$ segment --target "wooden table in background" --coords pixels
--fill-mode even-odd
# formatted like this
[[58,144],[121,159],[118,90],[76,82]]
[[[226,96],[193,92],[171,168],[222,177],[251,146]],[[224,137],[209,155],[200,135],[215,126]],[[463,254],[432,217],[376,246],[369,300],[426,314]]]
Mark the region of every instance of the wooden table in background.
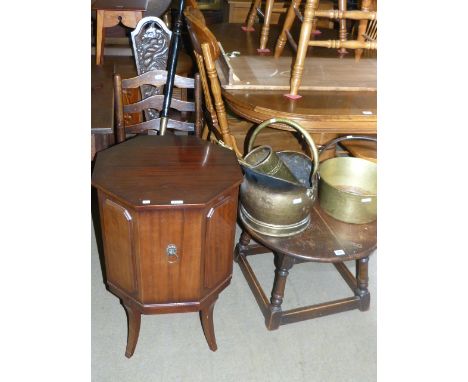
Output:
[[[301,124],[312,134],[316,144],[320,145],[339,135],[350,134],[377,134],[377,91],[301,90],[302,99],[290,100],[283,95],[287,90],[223,89],[223,96],[228,107],[235,114],[253,123],[259,123],[274,116],[293,120]],[[258,44],[259,32],[243,33],[239,24],[217,24],[209,27],[220,42],[225,52],[239,51],[241,56],[253,56],[258,57],[256,50]],[[323,48],[314,48],[312,56],[334,58],[338,59],[336,51]],[[270,42],[273,46],[279,33],[278,26],[272,25],[270,33]],[[282,57],[290,57],[293,53],[287,45]],[[236,137],[241,136],[242,131],[232,131]],[[353,60],[353,57],[347,57],[342,60]],[[278,134],[282,141],[285,135]],[[330,31],[324,30],[324,36]],[[271,55],[271,60],[275,59]],[[247,131],[243,131],[244,136]]]
[[120,22],[127,27],[131,28],[135,28],[139,20],[141,20],[143,16],[143,12],[146,11],[147,4],[147,0],[96,0],[92,5],[92,9],[96,10],[97,23],[96,26],[96,65],[100,65],[103,63],[105,28],[113,27],[119,24]]

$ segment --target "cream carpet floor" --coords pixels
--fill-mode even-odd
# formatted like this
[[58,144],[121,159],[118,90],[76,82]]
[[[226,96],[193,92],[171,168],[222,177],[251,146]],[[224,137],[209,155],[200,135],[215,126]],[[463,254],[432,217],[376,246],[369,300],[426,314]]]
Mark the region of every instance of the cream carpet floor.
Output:
[[[370,259],[369,268],[371,300],[370,310],[366,312],[355,310],[282,326],[277,331],[268,331],[264,324],[264,319],[237,263],[234,267],[231,285],[221,293],[214,311],[215,330],[218,347],[216,352],[210,351],[205,340],[197,313],[189,313],[142,316],[139,340],[133,358],[127,359],[124,355],[127,336],[126,314],[118,298],[107,291],[103,282],[95,234],[92,227],[91,265],[92,269],[92,380],[96,382],[199,381],[251,382],[258,381],[341,381],[376,381],[376,283],[376,252]],[[283,308],[287,309],[353,295],[332,265],[327,264],[305,263],[293,266],[288,278]],[[248,258],[268,297],[273,283],[274,270],[272,253]],[[354,261],[349,264],[354,273]]]

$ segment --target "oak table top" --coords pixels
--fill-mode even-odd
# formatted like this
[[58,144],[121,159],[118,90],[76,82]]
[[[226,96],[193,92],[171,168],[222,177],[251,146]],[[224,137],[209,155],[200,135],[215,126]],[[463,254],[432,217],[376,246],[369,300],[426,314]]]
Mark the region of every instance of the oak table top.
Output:
[[284,254],[303,261],[326,262],[337,263],[352,260],[356,260],[368,256],[376,249],[377,241],[377,222],[365,224],[353,224],[341,222],[329,216],[322,210],[317,202],[311,210],[311,222],[307,229],[299,234],[289,237],[273,237],[257,233],[253,230],[249,230],[248,234],[258,242],[264,245],[274,252]]

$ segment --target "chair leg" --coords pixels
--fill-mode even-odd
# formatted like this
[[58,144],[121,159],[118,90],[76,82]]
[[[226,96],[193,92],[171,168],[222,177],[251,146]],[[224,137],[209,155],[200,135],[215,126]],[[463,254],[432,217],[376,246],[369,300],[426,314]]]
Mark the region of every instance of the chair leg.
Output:
[[[340,19],[340,23],[339,36],[340,41],[346,41],[347,39],[347,20],[343,18],[344,19]],[[346,11],[347,9],[347,4],[346,0],[339,0],[339,10],[342,11]],[[349,53],[348,52],[348,51],[343,47],[337,50],[341,57],[342,56]]]
[[274,0],[267,0],[266,5],[264,22],[261,31],[260,44],[260,48],[256,50],[259,53],[269,53],[270,49],[266,48],[266,45],[268,41],[270,27],[271,17],[273,7],[274,3]]
[[105,38],[104,17],[104,10],[97,10],[96,29],[96,44],[95,48],[96,60],[96,65],[101,65],[103,62],[104,39]]
[[274,54],[274,58],[279,58],[282,53],[287,40],[287,34],[290,30],[295,18],[295,14],[294,9],[299,7],[302,1],[303,0],[293,0],[290,5],[287,12],[283,27],[276,44]]
[[252,3],[251,9],[250,9],[247,20],[246,25],[241,27],[243,31],[247,32],[254,31],[253,25],[257,14],[257,9],[260,5],[261,0],[254,0]]
[[298,90],[300,85],[304,68],[305,57],[307,53],[308,45],[312,29],[315,10],[317,6],[317,0],[307,0],[306,3],[304,13],[303,22],[301,29],[295,64],[291,73],[290,92],[291,93],[284,95],[291,99],[297,99],[302,97],[298,95]]
[[285,288],[288,274],[294,263],[294,259],[293,257],[281,254],[275,254],[278,258],[275,274],[275,278],[270,301],[270,315],[266,318],[265,323],[268,330],[273,330],[278,329],[281,323],[281,319],[282,311],[281,306],[283,301]]
[[[362,42],[366,41],[363,35],[366,31],[368,20],[360,20],[359,22],[357,40],[361,42]],[[372,0],[362,0],[361,10],[364,11],[369,11],[370,9],[371,4]],[[357,63],[360,59],[363,53],[363,49],[356,49],[355,52],[355,60]]]

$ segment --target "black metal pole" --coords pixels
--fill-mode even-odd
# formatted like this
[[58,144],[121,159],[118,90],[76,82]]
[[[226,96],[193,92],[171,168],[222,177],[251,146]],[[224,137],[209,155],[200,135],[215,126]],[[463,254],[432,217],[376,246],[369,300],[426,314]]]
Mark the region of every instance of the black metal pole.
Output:
[[176,70],[180,41],[181,39],[182,19],[185,0],[179,0],[179,6],[173,27],[173,31],[171,39],[170,50],[168,59],[167,78],[162,108],[160,116],[160,126],[159,135],[165,135],[167,127],[169,108],[172,97],[174,81]]

